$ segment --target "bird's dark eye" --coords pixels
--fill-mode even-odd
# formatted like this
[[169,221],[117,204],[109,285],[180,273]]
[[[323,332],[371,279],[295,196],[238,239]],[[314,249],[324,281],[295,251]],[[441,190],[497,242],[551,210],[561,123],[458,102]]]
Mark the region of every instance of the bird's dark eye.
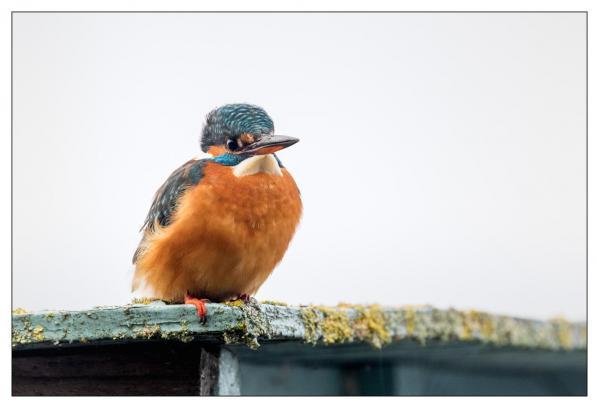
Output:
[[239,149],[239,145],[236,139],[230,138],[229,138],[226,143],[227,149],[231,151],[235,151]]

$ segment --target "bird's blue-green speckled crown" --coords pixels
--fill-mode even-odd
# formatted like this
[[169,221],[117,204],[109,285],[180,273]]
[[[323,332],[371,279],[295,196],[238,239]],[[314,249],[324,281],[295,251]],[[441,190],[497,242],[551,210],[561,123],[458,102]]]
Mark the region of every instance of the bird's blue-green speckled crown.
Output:
[[206,153],[211,146],[216,146],[223,145],[228,137],[235,137],[244,133],[248,133],[254,135],[268,134],[274,132],[274,125],[272,120],[266,112],[260,107],[248,104],[230,104],[219,107],[208,114],[202,134],[201,143],[201,148]]

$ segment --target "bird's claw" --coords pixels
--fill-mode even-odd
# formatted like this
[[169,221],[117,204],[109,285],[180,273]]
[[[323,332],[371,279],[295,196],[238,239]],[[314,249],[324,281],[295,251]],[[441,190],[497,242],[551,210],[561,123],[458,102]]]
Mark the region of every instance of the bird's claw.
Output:
[[195,306],[197,311],[197,314],[201,324],[206,324],[207,320],[207,314],[206,303],[210,303],[209,299],[199,299],[192,296],[186,293],[184,300],[184,304],[191,304]]

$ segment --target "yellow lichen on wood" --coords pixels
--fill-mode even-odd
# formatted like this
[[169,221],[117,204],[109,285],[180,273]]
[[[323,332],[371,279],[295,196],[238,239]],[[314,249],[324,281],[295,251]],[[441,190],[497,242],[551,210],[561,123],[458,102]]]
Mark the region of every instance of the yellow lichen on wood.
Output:
[[467,341],[472,340],[475,333],[479,334],[481,338],[487,338],[493,335],[493,325],[492,323],[485,314],[475,310],[470,310],[470,311],[462,313],[462,334],[461,339]]
[[43,333],[44,329],[42,326],[38,325],[32,330],[32,336],[33,340],[38,341],[42,341],[44,340],[44,336]]
[[142,297],[140,298],[133,298],[131,301],[132,304],[139,304],[148,305],[155,301],[159,301],[162,299],[150,297]]
[[359,316],[353,323],[354,332],[357,338],[364,340],[377,348],[381,348],[383,345],[391,342],[391,334],[388,329],[385,317],[382,309],[378,304],[367,306],[355,306],[354,308],[359,311]]
[[495,323],[493,319],[487,314],[484,314],[483,317],[481,326],[480,331],[481,329],[481,334],[484,339],[492,339],[494,336],[496,331],[495,327]]
[[405,325],[408,335],[412,335],[414,333],[415,327],[415,312],[413,308],[409,307],[405,309]]
[[240,299],[235,299],[237,300],[232,300],[223,302],[225,305],[233,307],[240,307],[245,305],[245,304],[244,300]]
[[304,335],[305,342],[312,344],[316,344],[318,340],[319,336],[319,332],[318,328],[320,320],[320,316],[313,307],[306,307],[301,309],[301,317],[304,327],[305,334]]
[[285,307],[289,305],[288,304],[284,302],[272,300],[263,300],[265,301],[260,301],[261,304],[264,304],[276,306],[281,306]]
[[12,342],[13,346],[17,344],[26,344],[34,342],[41,342],[45,340],[44,329],[41,325],[37,325],[32,328],[31,323],[28,318],[25,318],[22,329],[17,329],[13,328],[12,333]]
[[334,344],[347,342],[353,340],[353,333],[350,320],[348,314],[344,311],[335,308],[319,306],[315,308],[323,313],[323,317],[321,322],[322,336],[325,344]]
[[561,347],[568,349],[572,347],[573,340],[571,331],[569,327],[570,325],[566,319],[562,317],[558,317],[551,320],[551,321],[556,329],[557,333],[558,340]]
[[[463,311],[465,312],[452,310],[445,319],[449,325],[448,330],[443,330],[441,338],[446,341],[451,338],[455,338],[464,341],[468,341],[479,340],[485,342],[495,341],[496,336],[496,325],[492,316],[486,313],[475,310]],[[452,318],[448,318],[451,314]]]
[[309,306],[301,309],[301,315],[304,325],[306,342],[316,344],[320,339],[325,345],[338,344],[357,340],[369,343],[378,349],[383,345],[391,342],[391,334],[386,325],[385,316],[382,308],[378,305],[364,306],[360,305],[340,304],[336,308],[319,306]]
[[146,339],[150,339],[160,334],[161,330],[160,326],[158,325],[147,325],[138,330],[134,330],[135,337],[140,338]]
[[259,339],[270,339],[273,335],[273,331],[271,326],[269,320],[260,308],[259,302],[252,298],[248,302],[240,299],[232,301],[224,302],[225,305],[236,307],[241,313],[238,320],[228,327],[223,335],[223,339],[227,344],[236,343],[243,343],[252,349],[256,349],[260,346]]

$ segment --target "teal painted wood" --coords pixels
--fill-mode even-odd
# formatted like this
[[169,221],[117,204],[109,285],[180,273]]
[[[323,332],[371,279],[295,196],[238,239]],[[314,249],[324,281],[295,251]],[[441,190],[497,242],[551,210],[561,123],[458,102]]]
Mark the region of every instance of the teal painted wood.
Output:
[[219,357],[218,382],[216,393],[217,395],[226,396],[236,396],[241,394],[240,376],[239,369],[239,362],[237,356],[233,353],[225,348],[221,348]]
[[161,301],[146,305],[139,304],[113,307],[102,307],[81,311],[46,311],[13,315],[12,343],[14,349],[53,346],[69,343],[86,343],[127,341],[137,339],[173,339],[186,342],[196,338],[231,344],[245,344],[255,349],[263,341],[286,339],[314,344],[369,343],[376,347],[406,339],[414,339],[424,343],[432,340],[447,341],[474,341],[502,346],[548,349],[586,349],[586,323],[569,323],[563,320],[547,321],[527,320],[472,311],[444,310],[428,307],[381,308],[377,306],[342,306],[334,308],[312,307],[294,307],[252,303],[248,305],[230,306],[223,304],[207,304],[208,322],[204,325],[198,321],[193,305],[166,305]]

